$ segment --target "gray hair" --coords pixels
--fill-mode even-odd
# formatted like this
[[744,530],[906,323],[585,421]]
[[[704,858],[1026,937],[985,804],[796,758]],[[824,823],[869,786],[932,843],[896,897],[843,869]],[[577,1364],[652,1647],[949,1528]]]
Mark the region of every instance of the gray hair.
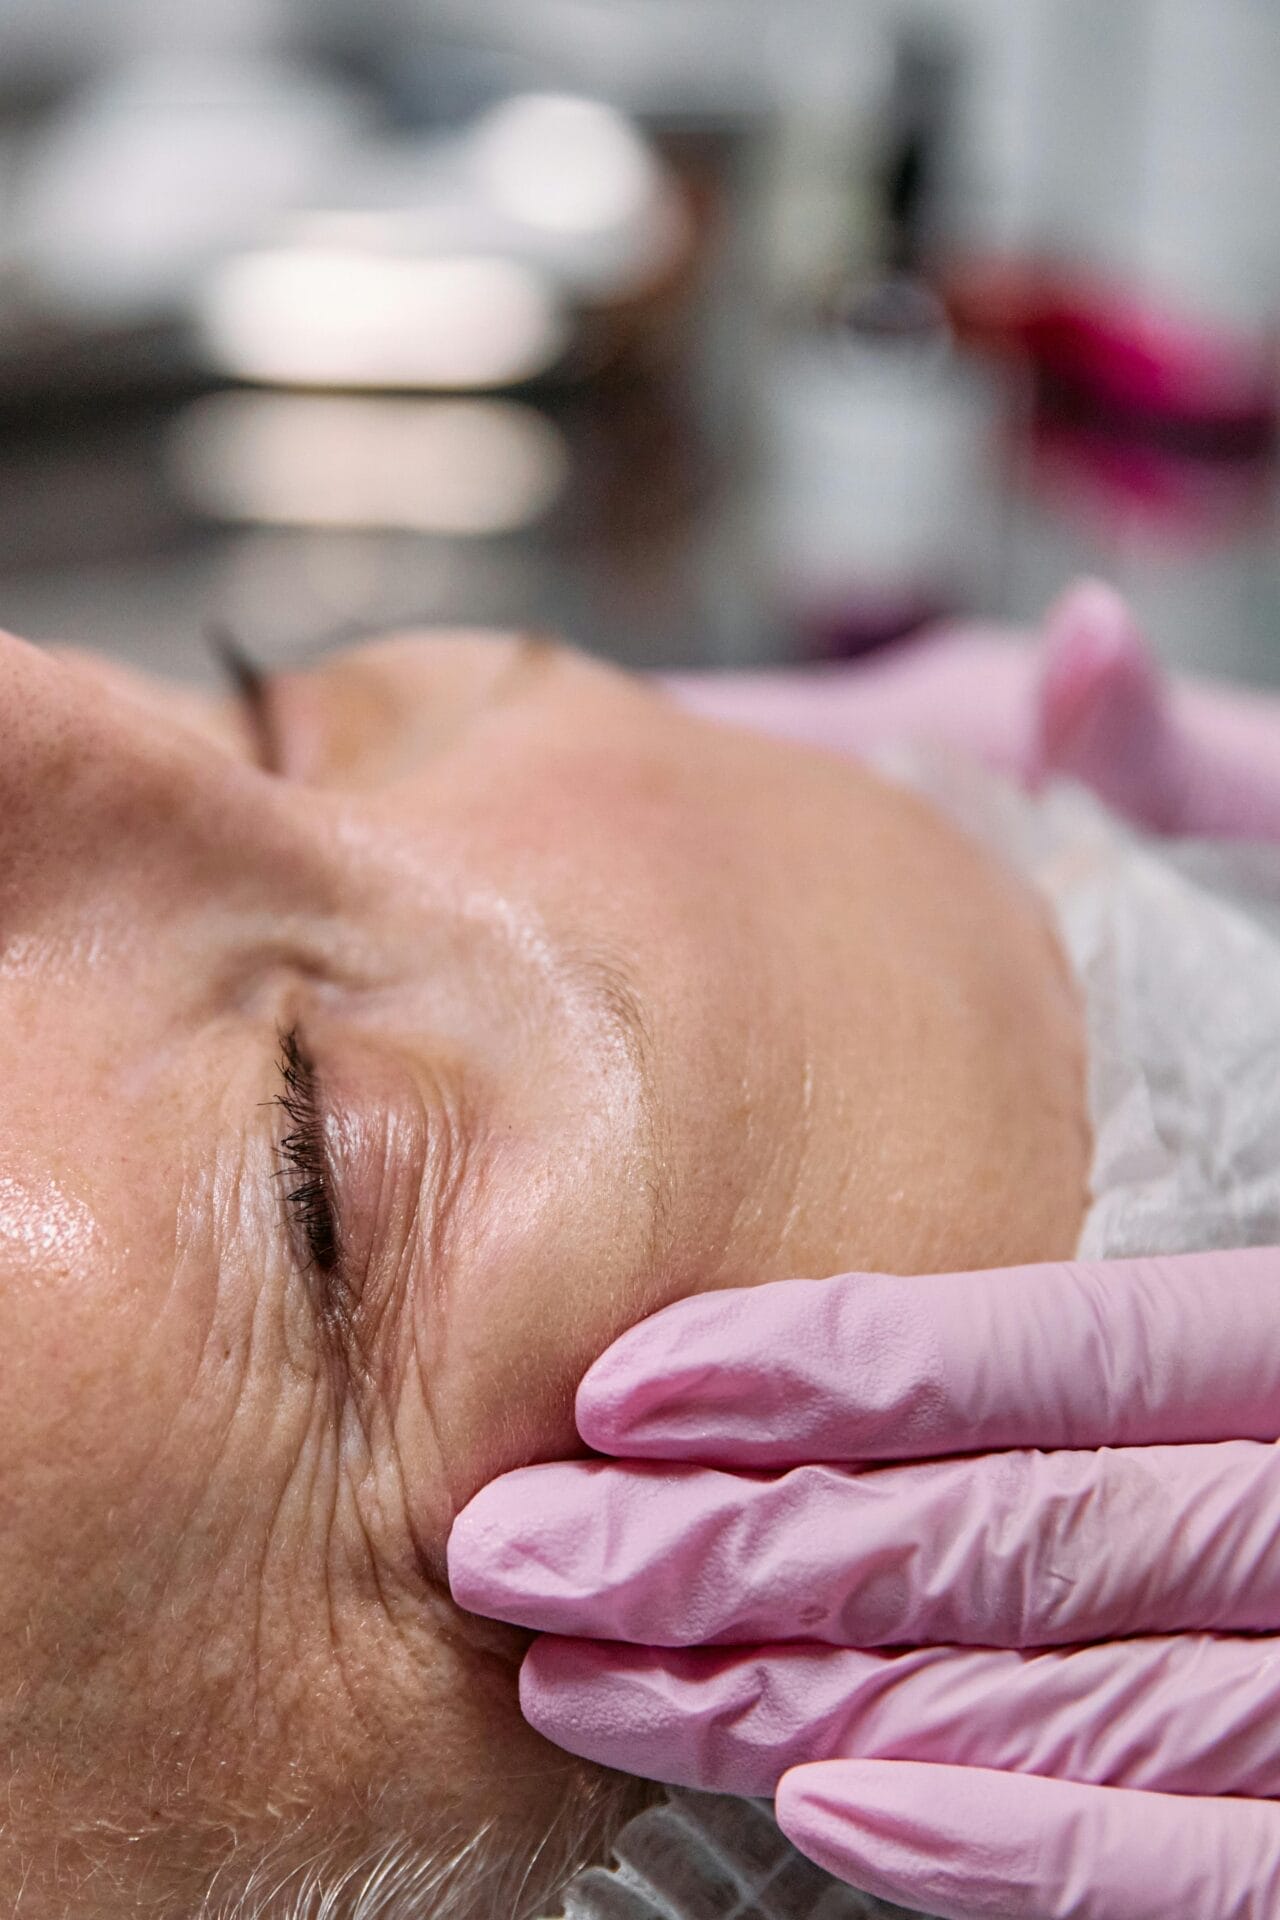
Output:
[[495,1860],[493,1834],[485,1828],[464,1841],[430,1848],[406,1837],[383,1842],[361,1855],[343,1857],[346,1849],[324,1842],[306,1850],[296,1840],[245,1865],[234,1857],[218,1875],[203,1904],[197,1920],[476,1920],[483,1888],[493,1882],[501,1864]]
[[557,1894],[578,1871],[606,1857],[610,1840],[656,1790],[624,1776],[607,1776],[600,1784],[563,1806],[548,1830],[519,1842],[496,1816],[468,1835],[456,1832],[429,1844],[406,1834],[356,1849],[340,1838],[323,1840],[302,1828],[248,1861],[234,1852],[220,1869],[192,1920],[531,1920],[558,1909]]

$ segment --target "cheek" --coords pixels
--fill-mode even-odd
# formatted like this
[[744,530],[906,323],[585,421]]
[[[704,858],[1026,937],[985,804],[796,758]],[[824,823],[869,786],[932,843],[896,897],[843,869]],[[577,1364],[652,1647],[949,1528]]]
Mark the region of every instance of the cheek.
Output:
[[644,1280],[606,1183],[584,1178],[578,1190],[566,1193],[544,1161],[524,1175],[513,1165],[511,1207],[498,1210],[460,1268],[446,1328],[435,1337],[438,1363],[430,1391],[447,1473],[445,1526],[480,1486],[513,1466],[580,1451],[572,1412],[577,1383],[589,1364],[620,1330],[643,1312]]
[[152,1412],[150,1341],[144,1333],[135,1291],[122,1284],[106,1226],[82,1178],[73,1183],[7,1139],[0,1190],[0,1294],[4,1301],[5,1365],[0,1371],[0,1421],[6,1442],[0,1452],[0,1488],[18,1541],[35,1534],[55,1554],[83,1508],[86,1513],[122,1498],[159,1437],[168,1406]]
[[22,1173],[8,1172],[0,1176],[0,1269],[5,1297],[14,1297],[22,1288],[65,1297],[75,1290],[79,1279],[105,1263],[104,1237],[91,1206],[48,1170],[30,1167]]

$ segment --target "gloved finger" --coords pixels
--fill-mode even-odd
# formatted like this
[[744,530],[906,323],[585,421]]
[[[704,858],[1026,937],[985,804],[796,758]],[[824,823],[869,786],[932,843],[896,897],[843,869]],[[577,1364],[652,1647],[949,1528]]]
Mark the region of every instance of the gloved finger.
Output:
[[879,1898],[949,1920],[1007,1920],[1010,1915],[1035,1915],[1040,1920],[1277,1920],[1280,1915],[1280,1808],[1249,1801],[1183,1797],[1089,1786],[1051,1779],[929,1765],[857,1761],[802,1767],[784,1777],[777,1792],[777,1821],[798,1848],[828,1872]]
[[1183,812],[1183,753],[1172,720],[1170,690],[1127,603],[1113,588],[1095,580],[1073,586],[1048,614],[1039,698],[1039,771],[1072,777],[1091,788],[1114,810],[1159,833],[1178,830]]
[[737,1650],[665,1651],[547,1637],[534,1642],[521,1668],[520,1693],[524,1716],[543,1735],[582,1758],[641,1776],[722,1793],[771,1794],[784,1771],[806,1762],[842,1758],[904,1759],[1036,1773],[1158,1791],[1280,1796],[1280,1655],[1277,1640],[1182,1636],[1134,1640],[1038,1654],[933,1648],[883,1654],[794,1644]]
[[856,1472],[817,1464],[772,1477],[635,1462],[563,1462],[519,1470],[483,1488],[458,1518],[448,1545],[454,1599],[470,1610],[542,1632],[666,1647],[801,1639],[862,1648],[930,1643],[1026,1648],[1153,1632],[1280,1630],[1280,1448],[1237,1441],[1218,1445],[1051,1453],[1025,1451]]
[[577,1419],[582,1438],[600,1453],[769,1469],[820,1460],[899,1459],[1033,1446],[1048,1449],[1280,1437],[1280,1250],[1263,1250],[1110,1263],[1066,1263],[928,1278],[853,1274],[822,1281],[788,1281],[683,1299],[629,1330],[591,1367],[578,1390]]
[[1165,680],[1123,597],[1101,583],[1087,580],[1072,588],[1047,616],[1045,660],[1039,694],[1038,771],[1070,776],[1093,789],[1113,809],[1158,832],[1237,838],[1280,838],[1280,709],[1264,695],[1254,699],[1243,720],[1218,690],[1178,687]]

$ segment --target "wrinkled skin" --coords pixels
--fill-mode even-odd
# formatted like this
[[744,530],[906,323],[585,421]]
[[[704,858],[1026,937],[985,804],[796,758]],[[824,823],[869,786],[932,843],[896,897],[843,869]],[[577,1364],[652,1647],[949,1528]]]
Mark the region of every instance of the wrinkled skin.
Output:
[[[234,1842],[248,1852],[298,1821],[307,1835],[471,1832],[492,1820],[513,1849],[591,1777],[519,1721],[513,1680],[523,1638],[455,1609],[442,1574],[450,1519],[480,1484],[511,1466],[573,1451],[572,1392],[585,1367],[624,1326],[687,1291],[852,1267],[925,1271],[1068,1255],[1081,1219],[1087,1151],[1075,998],[1037,908],[924,808],[845,763],[691,719],[644,685],[542,643],[464,638],[390,641],[274,684],[270,705],[280,770],[262,771],[241,710],[140,682],[102,664],[0,642],[0,1008],[7,1054],[0,1094],[0,1517],[1,1910],[23,1917],[190,1910]],[[341,1258],[318,1264],[283,1197],[278,1036],[293,1029],[315,1068],[320,1137]]]

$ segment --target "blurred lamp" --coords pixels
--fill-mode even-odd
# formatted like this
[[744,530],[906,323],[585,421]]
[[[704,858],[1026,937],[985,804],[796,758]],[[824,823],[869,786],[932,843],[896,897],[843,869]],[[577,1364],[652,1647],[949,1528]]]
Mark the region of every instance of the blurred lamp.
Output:
[[177,419],[169,445],[169,467],[184,498],[214,519],[249,524],[331,529],[404,531],[451,536],[496,535],[515,531],[542,519],[555,506],[568,476],[568,457],[561,434],[543,415],[525,404],[506,400],[438,400],[222,393],[195,402]]
[[429,257],[387,254],[372,249],[296,245],[232,258],[213,271],[198,303],[198,323],[207,355],[216,369],[245,380],[278,385],[372,389],[477,390],[513,386],[544,372],[559,359],[568,341],[567,322],[555,291],[538,269],[509,259],[476,255]]
[[645,213],[658,186],[656,162],[639,134],[622,115],[600,102],[564,95],[528,95],[511,98],[482,118],[472,138],[473,161],[481,181],[493,203],[513,219],[560,233],[589,234],[628,224]]
[[482,227],[496,219],[505,225],[517,256],[538,262],[573,294],[589,302],[623,299],[665,278],[690,242],[687,211],[665,167],[638,129],[622,114],[604,102],[563,94],[526,94],[507,99],[480,117],[463,141],[464,164]]

